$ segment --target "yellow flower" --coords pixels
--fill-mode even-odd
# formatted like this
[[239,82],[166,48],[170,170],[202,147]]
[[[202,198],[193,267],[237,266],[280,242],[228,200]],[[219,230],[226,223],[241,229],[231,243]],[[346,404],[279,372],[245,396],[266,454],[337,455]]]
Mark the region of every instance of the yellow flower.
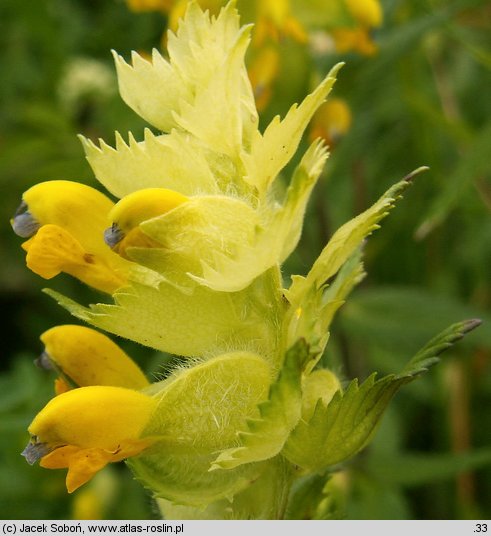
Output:
[[383,12],[379,0],[344,0],[350,12],[360,25],[367,27],[377,27],[382,24],[383,16]]
[[83,326],[73,325],[63,325],[52,328],[45,332],[40,337],[46,348],[39,361],[48,368],[54,368],[61,374],[56,383],[56,391],[59,395],[69,389],[71,382],[79,387],[94,385],[118,386],[133,389],[141,389],[147,386],[148,382],[145,376],[138,366],[114,343],[106,336],[92,329]]
[[82,520],[99,520],[103,519],[103,514],[100,499],[96,492],[91,489],[84,489],[75,496],[73,507],[73,519]]
[[367,56],[370,56],[376,53],[377,49],[377,45],[372,40],[367,29],[362,27],[356,28],[337,28],[332,31],[332,34],[335,42],[336,50],[341,53],[352,51],[355,51]]
[[277,49],[272,46],[265,46],[260,49],[257,54],[252,60],[249,67],[248,72],[254,94],[256,105],[258,111],[265,109],[271,98],[272,90],[272,85],[278,74],[279,68],[279,54]]
[[127,0],[128,7],[133,11],[137,12],[142,11],[161,11],[166,12],[171,9],[176,0]]
[[87,486],[77,491],[74,495],[71,504],[71,512],[70,519],[81,520],[101,520],[106,518],[112,507],[119,498],[120,476],[118,471],[110,470],[113,468],[105,468],[96,475]]
[[383,12],[379,0],[344,0],[347,7],[357,26],[355,27],[346,27],[334,28],[332,33],[337,51],[342,53],[350,51],[355,51],[367,56],[375,54],[377,50],[377,46],[370,36],[371,29],[378,27],[382,24],[383,16]]
[[95,473],[111,462],[117,462],[131,456],[135,456],[154,442],[156,438],[140,437],[156,406],[156,400],[151,397],[134,390],[110,386],[92,386],[72,390],[53,398],[35,418],[28,429],[32,437],[23,454],[28,462],[32,464],[41,458],[41,466],[52,469],[68,468],[66,483],[68,492],[72,492],[92,478]]
[[118,256],[104,243],[103,233],[108,223],[108,216],[113,204],[108,198],[98,191],[85,185],[68,181],[49,181],[35,185],[24,193],[21,205],[11,221],[14,231],[23,238],[32,237],[21,246],[27,251],[26,260],[27,266],[34,272],[49,280],[63,271],[99,290],[111,293],[126,283],[129,267],[129,263]]
[[[176,31],[179,24],[179,20],[183,18],[189,3],[189,0],[174,0],[171,7],[166,10],[169,14],[168,19],[168,28],[172,31]],[[221,7],[226,3],[222,0],[197,0],[198,5],[200,6],[203,11],[208,10],[212,14],[217,14]]]
[[314,116],[311,123],[309,136],[312,141],[318,138],[324,139],[329,146],[334,145],[349,129],[352,121],[351,112],[345,100],[338,98],[331,98],[330,100],[322,104],[317,111]]
[[159,247],[159,243],[143,232],[139,226],[140,223],[165,214],[174,208],[187,201],[187,197],[177,192],[163,188],[151,188],[137,191],[125,197],[115,205],[109,214],[112,226],[105,231],[105,242],[122,256],[126,257],[126,247]]
[[256,7],[257,13],[255,33],[253,43],[256,46],[260,46],[269,39],[275,42],[279,42],[281,38],[287,36],[301,43],[306,43],[309,38],[302,24],[293,16],[289,0],[256,0]]

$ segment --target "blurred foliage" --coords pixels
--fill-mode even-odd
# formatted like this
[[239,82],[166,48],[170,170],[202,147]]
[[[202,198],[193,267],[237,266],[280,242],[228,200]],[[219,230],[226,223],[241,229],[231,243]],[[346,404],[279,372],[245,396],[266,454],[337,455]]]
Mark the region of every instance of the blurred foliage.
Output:
[[[484,325],[446,357],[440,368],[396,397],[370,448],[328,481],[305,482],[297,489],[314,516],[336,515],[356,519],[414,518],[419,519],[491,518],[491,259],[491,190],[489,156],[491,149],[491,8],[486,0],[387,0],[383,2],[384,24],[374,35],[379,53],[368,57],[353,53],[340,54],[287,39],[280,42],[281,64],[263,120],[286,111],[292,102],[298,101],[337,60],[347,61],[333,94],[348,101],[353,121],[348,132],[334,144],[328,166],[309,208],[309,216],[300,247],[287,264],[285,272],[305,273],[330,235],[342,223],[371,204],[388,186],[422,164],[430,166],[366,247],[367,278],[337,318],[324,360],[344,378],[396,371],[422,343],[449,324],[470,317],[482,317]],[[2,0],[0,7],[0,190],[1,194],[0,285],[3,355],[0,382],[0,514],[5,518],[33,519],[82,517],[149,518],[157,516],[150,498],[121,466],[108,467],[92,484],[69,496],[65,492],[62,473],[28,466],[19,454],[28,438],[26,426],[52,395],[52,380],[30,363],[41,349],[38,337],[46,329],[72,320],[40,291],[45,284],[26,269],[18,239],[7,224],[26,188],[45,179],[71,179],[97,186],[75,134],[112,141],[114,129],[141,134],[145,125],[118,97],[110,52],[113,48],[127,57],[131,49],[146,51],[159,46],[167,15],[157,12],[131,13],[123,1],[65,0]],[[161,373],[162,355],[144,356],[143,349],[126,343],[125,349],[151,374]],[[82,301],[89,301],[89,292],[76,281],[61,276],[49,285]]]

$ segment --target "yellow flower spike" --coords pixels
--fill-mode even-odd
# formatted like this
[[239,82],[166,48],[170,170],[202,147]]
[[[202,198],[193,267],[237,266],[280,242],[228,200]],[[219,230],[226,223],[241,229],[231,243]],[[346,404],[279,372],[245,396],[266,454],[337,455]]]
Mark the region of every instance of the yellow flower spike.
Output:
[[63,271],[99,290],[111,293],[126,283],[126,277],[130,264],[112,252],[104,242],[103,233],[108,223],[108,214],[113,206],[112,201],[95,189],[79,183],[58,180],[45,182],[35,185],[24,193],[21,205],[11,221],[14,231],[23,238],[32,237],[22,245],[27,252],[26,262],[29,268],[42,277],[49,279]]
[[309,137],[311,141],[320,138],[324,139],[328,145],[332,147],[350,128],[352,120],[351,111],[345,100],[337,98],[332,98],[320,106],[313,118],[311,123]]
[[70,493],[92,478],[95,473],[109,463],[119,461],[138,454],[154,442],[155,438],[141,438],[142,433],[156,407],[155,399],[135,390],[110,386],[91,386],[72,390],[62,394],[51,400],[35,418],[28,429],[32,439],[22,454],[31,465],[41,458],[41,466],[48,468],[68,468],[66,484]]
[[[95,385],[117,386],[133,389],[141,389],[146,387],[149,383],[140,368],[108,337],[90,328],[76,325],[62,325],[50,329],[43,333],[40,338],[46,347],[42,359],[47,359],[62,375],[62,379],[66,377],[80,387]],[[57,394],[66,390],[66,382],[56,388]]]
[[150,219],[163,215],[188,200],[186,196],[172,190],[161,188],[149,188],[134,192],[125,197],[115,205],[109,214],[109,218],[113,222],[112,226],[105,231],[104,236],[106,243],[115,251],[126,258],[126,248],[131,247],[142,247],[146,248],[161,247],[160,244],[141,231],[139,224]]

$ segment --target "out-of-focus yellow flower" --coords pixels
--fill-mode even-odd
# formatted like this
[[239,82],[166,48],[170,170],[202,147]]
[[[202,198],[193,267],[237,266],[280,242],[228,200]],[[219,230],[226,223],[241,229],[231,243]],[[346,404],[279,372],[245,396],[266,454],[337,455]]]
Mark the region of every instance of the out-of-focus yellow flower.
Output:
[[[184,17],[189,1],[187,0],[174,0],[172,3],[172,7],[168,9],[168,28],[172,31],[177,31],[179,20]],[[223,0],[197,0],[198,5],[200,6],[202,10],[208,10],[212,15],[216,15],[226,2]]]
[[383,12],[379,0],[344,0],[350,12],[360,25],[367,27],[378,27],[382,24],[383,16]]
[[350,109],[345,100],[338,98],[332,98],[321,105],[312,119],[310,129],[309,136],[311,140],[322,138],[331,146],[335,144],[349,129],[351,124],[352,118]]
[[172,8],[175,3],[175,0],[127,0],[128,7],[133,11],[137,12],[150,11],[159,11],[168,12]]
[[94,385],[103,385],[124,387],[132,389],[141,389],[147,386],[148,382],[145,376],[138,366],[113,342],[106,336],[90,328],[76,325],[62,325],[50,329],[43,333],[40,337],[46,348],[40,359],[41,365],[45,364],[54,368],[60,373],[60,377],[55,384],[55,389],[58,395],[70,389],[70,381],[79,387]]
[[260,49],[251,62],[248,71],[249,76],[253,90],[256,103],[257,110],[260,111],[264,109],[270,101],[272,92],[272,85],[277,76],[279,69],[279,54],[277,49],[273,46],[267,46]]
[[377,46],[370,36],[370,31],[374,28],[378,27],[382,24],[383,16],[383,12],[379,0],[344,0],[349,11],[357,24],[357,27],[342,27],[333,29],[332,34],[337,51],[343,53],[351,51],[355,51],[367,56],[375,54],[377,50]]
[[94,489],[89,488],[81,491],[74,497],[73,512],[73,519],[82,520],[103,520],[103,514],[100,499]]
[[27,251],[26,264],[32,271],[49,280],[62,272],[68,273],[96,289],[110,293],[125,284],[129,267],[129,263],[117,255],[104,243],[103,233],[108,223],[108,216],[113,204],[107,197],[93,188],[82,184],[69,181],[56,180],[37,184],[24,193],[21,205],[11,221],[14,231],[20,236],[25,238],[32,237],[21,246]]
[[279,42],[282,37],[289,37],[301,43],[306,43],[308,39],[308,35],[302,25],[293,14],[291,8],[289,0],[256,0],[256,25],[253,40],[253,46],[260,47],[268,40],[275,42]]
[[[160,11],[168,15],[168,28],[172,31],[177,31],[179,20],[184,17],[189,1],[187,0],[127,0],[127,4],[129,9],[135,12]],[[217,14],[221,8],[226,3],[222,0],[196,0],[196,2],[203,10],[207,10],[212,14]],[[164,34],[163,39],[164,46],[167,38]]]
[[74,494],[71,506],[71,519],[82,520],[91,520],[106,519],[110,508],[115,502],[120,494],[118,491],[120,484],[119,472],[113,471],[111,467],[107,467],[97,473],[88,485],[78,491]]
[[35,418],[28,429],[32,439],[22,454],[31,465],[41,458],[40,466],[51,469],[68,468],[66,483],[68,492],[72,492],[92,478],[95,473],[111,462],[116,462],[138,454],[154,442],[154,438],[142,438],[141,435],[156,406],[156,399],[139,392],[119,387],[105,386],[92,386],[72,390],[53,398]]
[[340,28],[332,30],[332,35],[335,42],[336,50],[341,53],[345,53],[351,51],[355,51],[367,56],[371,56],[377,52],[377,45],[371,38],[367,29],[361,27],[356,28]]

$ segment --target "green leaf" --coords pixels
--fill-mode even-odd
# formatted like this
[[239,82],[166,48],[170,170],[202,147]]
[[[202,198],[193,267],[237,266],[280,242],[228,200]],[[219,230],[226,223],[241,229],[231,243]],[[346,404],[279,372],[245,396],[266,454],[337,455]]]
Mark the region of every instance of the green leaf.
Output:
[[241,444],[240,447],[223,450],[212,465],[210,470],[234,468],[242,464],[269,459],[277,454],[282,448],[289,434],[299,421],[301,414],[301,376],[304,366],[310,356],[309,347],[302,338],[286,352],[284,364],[275,382],[271,385],[268,400],[258,406],[260,417],[255,419],[248,419],[246,431],[237,432]]
[[477,319],[472,319],[452,325],[431,340],[411,359],[403,370],[397,377],[401,378],[408,377],[413,377],[427,371],[428,369],[439,361],[439,355],[461,339],[469,332],[476,328],[481,324],[481,320]]
[[344,393],[338,391],[327,406],[319,402],[310,421],[299,423],[290,436],[282,453],[293,463],[309,470],[317,471],[344,461],[359,452],[370,440],[388,404],[397,391],[405,384],[410,382],[439,361],[438,356],[467,333],[479,325],[480,320],[469,320],[452,325],[441,333],[424,346],[409,362],[400,374],[392,375],[376,380],[376,372],[359,386],[357,378],[352,381]]
[[[289,488],[292,474],[291,465],[283,458],[279,456],[265,462],[253,465],[262,467],[262,471],[258,477],[250,479],[245,488],[239,491],[231,498],[222,499],[211,503],[205,508],[188,507],[174,504],[157,498],[157,503],[165,519],[182,519],[211,520],[224,519],[228,520],[265,519],[281,519],[284,512],[284,504],[286,500],[286,492]],[[212,475],[222,474],[226,476],[234,471],[213,472]],[[250,466],[243,466],[235,470],[243,470]]]

